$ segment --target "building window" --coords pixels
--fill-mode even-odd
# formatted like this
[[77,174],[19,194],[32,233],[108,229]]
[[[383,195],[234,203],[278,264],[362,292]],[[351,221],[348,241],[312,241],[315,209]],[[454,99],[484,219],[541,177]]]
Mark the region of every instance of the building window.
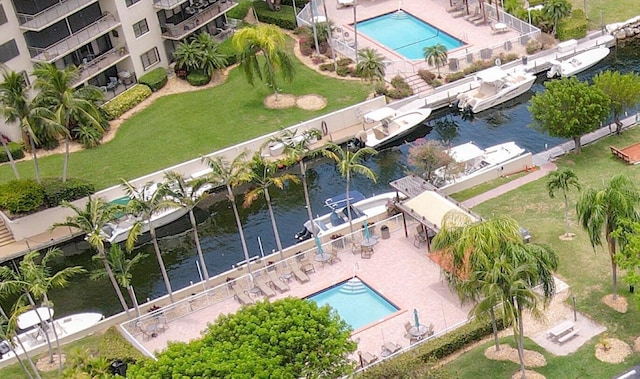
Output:
[[154,47],[154,48],[141,55],[141,60],[143,67],[145,70],[152,66],[153,65],[159,62],[159,58],[158,49]]
[[133,29],[136,37],[139,37],[148,32],[149,32],[149,28],[146,19],[143,19],[133,25]]
[[125,3],[127,7],[130,7],[140,1],[141,0],[125,0]]
[[15,40],[12,40],[0,45],[0,62],[6,63],[20,54]]
[[0,6],[0,25],[7,23],[7,21],[8,21],[3,7],[1,3]]

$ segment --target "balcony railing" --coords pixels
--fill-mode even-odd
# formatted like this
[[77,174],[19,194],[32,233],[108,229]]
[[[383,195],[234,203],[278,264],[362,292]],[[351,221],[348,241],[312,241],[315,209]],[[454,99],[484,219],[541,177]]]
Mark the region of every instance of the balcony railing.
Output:
[[107,12],[104,16],[92,24],[65,38],[46,48],[28,47],[33,61],[46,62],[50,63],[63,56],[118,27],[121,23],[112,15]]
[[206,7],[180,22],[176,24],[167,24],[161,25],[163,32],[163,37],[167,39],[176,40],[180,40],[192,33],[201,26],[206,24],[237,5],[237,2],[228,0],[218,0],[211,3]]
[[34,15],[19,13],[17,15],[21,30],[40,31],[69,15],[77,12],[89,5],[98,1],[99,0],[61,0],[56,4]]
[[153,3],[154,8],[159,9],[170,10],[188,1],[189,0],[157,0],[159,1],[154,1],[154,5]]
[[84,83],[114,65],[128,58],[129,54],[125,47],[116,47],[79,66],[79,77],[73,84],[74,87]]

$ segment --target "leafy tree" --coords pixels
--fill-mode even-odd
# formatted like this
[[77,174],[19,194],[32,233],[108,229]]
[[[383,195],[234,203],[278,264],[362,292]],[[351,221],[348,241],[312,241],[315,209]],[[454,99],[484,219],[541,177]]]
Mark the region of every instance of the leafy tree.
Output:
[[441,142],[436,140],[427,140],[422,138],[417,140],[409,147],[408,156],[408,163],[416,168],[419,176],[423,177],[428,181],[433,181],[435,172],[438,168],[450,166],[456,162],[445,150],[445,148]]
[[372,48],[366,48],[358,51],[359,60],[356,66],[356,72],[360,78],[372,82],[383,80],[385,75],[385,68],[384,57]]
[[561,19],[571,15],[572,5],[568,0],[550,0],[546,1],[542,10],[543,15],[551,20],[553,24],[553,28],[552,33],[554,36],[557,35],[557,27],[558,23]]
[[[612,236],[618,240],[623,241],[620,251],[617,253],[615,258],[618,265],[624,272],[624,279],[631,287],[640,286],[640,222],[623,219],[617,229],[612,232]],[[640,293],[636,291],[634,296],[636,301],[640,303]]]
[[196,41],[192,39],[191,41],[186,40],[179,42],[173,54],[177,64],[178,68],[187,70],[189,72],[196,70],[200,64],[200,51]]
[[607,96],[599,89],[575,78],[571,77],[546,82],[544,91],[533,96],[529,109],[539,129],[548,133],[553,136],[563,138],[571,138],[575,141],[575,153],[581,153],[580,136],[596,129],[609,115],[610,102]]
[[617,247],[622,241],[617,233],[612,233],[622,226],[623,220],[628,220],[635,222],[640,220],[640,215],[636,209],[640,201],[640,193],[632,180],[624,175],[615,175],[605,187],[600,189],[590,188],[583,190],[578,200],[576,207],[579,220],[583,228],[588,234],[592,247],[601,246],[603,235],[607,244],[610,256],[612,273],[613,299],[617,299],[617,272],[616,253]]
[[189,41],[183,41],[179,43],[173,54],[179,68],[185,69],[189,72],[199,70],[211,77],[215,71],[226,66],[227,62],[226,57],[218,51],[218,45],[209,33],[204,32],[199,34],[194,38]]
[[349,193],[350,189],[351,176],[355,174],[363,175],[376,183],[377,176],[373,171],[362,163],[363,159],[368,156],[378,154],[375,149],[366,147],[354,152],[343,148],[335,144],[329,143],[318,153],[334,161],[340,173],[346,180],[346,205],[349,224],[351,234],[353,234],[353,227]]
[[320,307],[314,302],[290,297],[272,302],[264,301],[249,307],[244,307],[234,314],[222,315],[204,332],[202,338],[188,343],[174,343],[157,355],[157,361],[145,360],[129,366],[128,373],[131,377],[158,378],[165,377],[258,378],[337,378],[353,373],[353,364],[347,356],[356,349],[356,344],[350,339],[351,328],[327,306]]
[[[249,84],[254,85],[256,75],[260,80],[264,80],[277,96],[279,91],[276,81],[276,73],[279,71],[284,80],[291,81],[295,73],[293,62],[286,50],[286,38],[284,34],[277,26],[269,24],[260,24],[260,25],[242,28],[236,32],[232,38],[232,44],[237,53],[239,64]],[[259,54],[264,61],[262,67],[259,61]]]
[[439,67],[447,64],[448,55],[446,46],[438,42],[437,44],[424,47],[423,51],[425,62],[431,66],[436,66],[438,73],[438,78],[441,78]]
[[564,216],[565,226],[565,236],[568,237],[571,235],[569,221],[569,212],[568,193],[572,187],[579,191],[582,188],[577,176],[571,169],[566,169],[564,170],[551,172],[547,181],[547,188],[550,198],[554,198],[557,191],[561,191],[564,201],[565,212]]
[[595,86],[601,90],[610,100],[610,104],[616,126],[616,133],[620,134],[622,126],[620,119],[620,115],[624,112],[625,109],[633,107],[640,102],[640,75],[634,72],[623,74],[617,71],[605,71],[595,76],[593,80]]
[[[4,340],[11,351],[17,359],[19,364],[29,379],[33,379],[34,377],[40,379],[41,377],[38,370],[34,364],[27,350],[23,344],[21,338],[16,338],[17,320],[17,316],[27,310],[19,308],[14,310],[11,317],[7,315],[2,307],[0,305],[0,339]],[[14,343],[18,344],[22,351],[21,353],[16,354],[14,347]],[[23,354],[29,364],[31,371],[26,366],[22,357],[20,356]]]

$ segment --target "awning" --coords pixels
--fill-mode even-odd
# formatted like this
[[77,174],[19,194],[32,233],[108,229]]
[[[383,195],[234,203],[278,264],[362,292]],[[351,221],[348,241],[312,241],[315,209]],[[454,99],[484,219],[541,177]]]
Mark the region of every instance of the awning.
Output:
[[463,218],[467,218],[472,221],[480,221],[479,217],[460,207],[456,203],[437,192],[433,191],[426,191],[421,194],[401,204],[400,207],[406,214],[414,218],[431,229],[437,232],[443,223],[443,219],[446,214],[450,212],[458,212]]
[[380,121],[386,118],[390,118],[394,116],[395,116],[396,111],[393,109],[388,107],[384,107],[377,110],[368,113],[364,115],[364,118],[366,122],[375,122]]

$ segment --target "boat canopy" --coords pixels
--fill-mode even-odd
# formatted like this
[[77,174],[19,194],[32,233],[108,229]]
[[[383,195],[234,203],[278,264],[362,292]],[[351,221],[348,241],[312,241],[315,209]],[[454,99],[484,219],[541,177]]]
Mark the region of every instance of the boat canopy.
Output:
[[327,199],[325,201],[325,206],[326,206],[332,209],[335,209],[342,206],[345,206],[347,202],[347,198],[349,199],[349,203],[351,204],[365,199],[365,196],[361,193],[357,191],[349,191],[347,197],[347,193],[343,193]]
[[459,163],[469,162],[481,157],[484,153],[483,150],[473,143],[470,142],[453,147],[446,152]]
[[364,115],[364,118],[366,122],[374,122],[381,121],[381,120],[395,116],[396,112],[394,109],[388,107],[384,107],[368,113]]
[[477,78],[481,80],[482,82],[487,83],[491,83],[502,82],[507,75],[504,70],[498,67],[491,67],[491,68],[481,71],[477,73]]

